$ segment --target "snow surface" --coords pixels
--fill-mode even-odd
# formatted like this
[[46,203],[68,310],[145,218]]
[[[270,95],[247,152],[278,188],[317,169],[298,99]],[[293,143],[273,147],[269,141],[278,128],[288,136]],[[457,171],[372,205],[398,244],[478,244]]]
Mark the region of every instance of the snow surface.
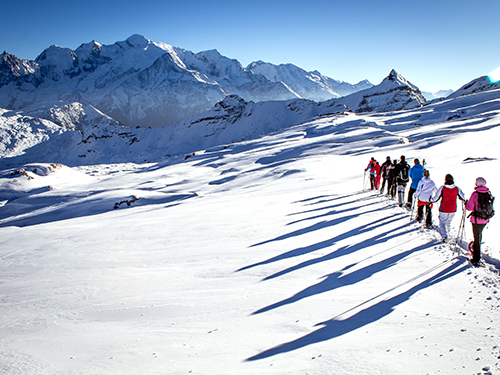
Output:
[[[78,132],[63,129],[61,143],[43,143],[25,152],[23,166],[7,167],[4,157],[0,178],[0,374],[494,374],[500,372],[499,293],[500,241],[492,235],[500,228],[496,216],[485,230],[483,249],[486,267],[477,269],[467,264],[465,245],[472,238],[470,224],[466,222],[464,242],[442,244],[436,231],[424,230],[389,198],[364,188],[363,171],[372,155],[382,162],[386,156],[424,159],[438,187],[449,172],[468,197],[472,192],[475,178],[482,175],[495,195],[500,189],[498,140],[500,129],[500,89],[447,100],[411,110],[387,113],[334,113],[287,125],[265,135],[253,130],[247,116],[212,120],[216,132],[232,131],[248,125],[244,142],[214,144],[185,142],[182,150],[191,157],[161,154],[146,141],[134,142],[134,155],[142,152],[150,162],[140,163],[117,142],[118,136],[96,138],[91,145],[101,151],[103,161],[116,146],[115,162],[97,163],[90,157],[73,159],[77,140],[67,136]],[[171,139],[172,144],[199,131],[195,124]],[[456,214],[452,230],[455,237],[462,213]],[[78,166],[68,167],[66,161],[81,160]]]

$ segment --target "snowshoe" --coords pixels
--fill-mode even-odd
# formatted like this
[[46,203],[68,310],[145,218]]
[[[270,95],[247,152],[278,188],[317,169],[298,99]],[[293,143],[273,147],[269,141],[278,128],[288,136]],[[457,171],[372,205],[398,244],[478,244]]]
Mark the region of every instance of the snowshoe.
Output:
[[471,259],[468,259],[468,261],[473,267],[478,268],[484,268],[485,266],[484,262],[481,260],[476,262]]
[[468,245],[468,249],[472,257],[474,254],[473,246],[474,242],[474,241],[470,241]]

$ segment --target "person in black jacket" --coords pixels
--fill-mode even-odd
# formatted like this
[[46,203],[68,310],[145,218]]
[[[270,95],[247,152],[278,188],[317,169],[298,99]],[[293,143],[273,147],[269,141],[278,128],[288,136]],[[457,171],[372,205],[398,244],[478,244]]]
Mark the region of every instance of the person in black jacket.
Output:
[[388,194],[392,197],[390,198],[394,199],[396,192],[396,166],[398,162],[397,160],[393,160],[395,161],[387,167],[386,172],[386,177],[388,185]]
[[[387,156],[386,160],[381,166],[381,172],[382,182],[380,190],[380,193],[383,193],[387,178],[388,171],[388,167],[393,164],[392,163],[391,160],[389,156]],[[388,184],[387,190],[387,194],[389,194],[389,192],[390,188]]]
[[396,181],[397,185],[398,199],[399,207],[403,207],[404,203],[404,200],[406,184],[409,182],[409,175],[410,167],[406,160],[403,154],[400,159],[400,162],[396,165],[395,169]]

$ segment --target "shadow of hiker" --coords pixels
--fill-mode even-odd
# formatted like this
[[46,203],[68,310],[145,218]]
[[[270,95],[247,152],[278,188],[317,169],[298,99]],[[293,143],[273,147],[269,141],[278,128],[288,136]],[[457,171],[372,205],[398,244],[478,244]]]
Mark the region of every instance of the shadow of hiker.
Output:
[[[397,228],[392,229],[356,244],[352,245],[347,245],[321,257],[308,260],[296,265],[275,273],[264,278],[263,280],[269,280],[289,273],[312,265],[331,260],[352,254],[362,249],[380,244],[403,235],[418,231],[418,228],[414,228],[407,231],[406,232],[394,233],[400,229],[408,227],[404,224]],[[345,238],[364,233],[364,228],[357,232],[355,228],[355,230],[345,233]],[[326,240],[325,243],[315,244],[316,248],[315,251],[327,247],[331,246]]]
[[335,272],[322,277],[322,281],[299,292],[291,297],[260,309],[251,314],[254,315],[266,312],[288,304],[290,304],[315,295],[341,288],[345,286],[353,285],[369,278],[377,273],[392,267],[413,253],[428,249],[431,243],[427,243],[418,247],[402,252],[376,263],[374,263],[350,273],[343,275],[343,271],[352,267],[352,264],[339,272]]
[[[385,210],[391,209],[391,207],[388,206],[380,208],[377,207],[373,209],[368,211],[364,211],[330,220],[325,220],[314,224],[308,227],[302,228],[280,236],[274,238],[269,240],[264,241],[251,245],[250,248],[260,246],[272,242],[279,241],[298,236],[311,232],[315,231],[339,224],[362,215],[378,212]],[[352,212],[354,209],[350,210],[346,211]]]
[[[445,269],[433,276],[432,276],[406,291],[388,299],[383,300],[370,306],[343,320],[339,320],[338,316],[324,322],[314,325],[322,327],[306,335],[289,342],[278,345],[246,359],[246,361],[254,361],[293,351],[315,343],[330,340],[334,338],[342,336],[362,327],[379,320],[388,315],[393,311],[395,307],[410,299],[413,294],[456,275],[467,269],[467,265],[463,265],[465,258],[459,258],[458,261],[452,264]],[[424,272],[420,277],[428,273]]]
[[[361,234],[365,233],[374,229],[370,226],[376,223],[379,230],[381,226],[400,220],[407,220],[406,216],[402,214],[396,218],[392,218],[386,222],[377,220],[370,224],[366,224],[361,227],[357,227],[347,232],[342,233],[334,237],[321,242],[304,247],[294,249],[263,261],[259,262],[240,268],[236,272],[247,270],[259,266],[276,262],[282,260],[296,257],[329,247],[345,239]],[[324,221],[280,237],[258,244],[252,245],[252,247],[269,242],[300,235],[313,231],[318,230],[339,224],[368,212],[364,212],[359,214],[346,216],[328,221]],[[330,259],[351,253],[358,250],[363,247],[355,246],[357,247],[348,246],[344,248],[345,252],[337,250],[337,255],[333,256],[329,253],[328,257]],[[397,228],[375,236],[374,238],[382,238],[390,232],[394,232],[395,230],[408,226],[405,224]],[[374,241],[373,238],[362,242],[362,246],[367,242]],[[382,209],[376,209],[370,212],[380,211]],[[383,241],[387,241],[388,238]]]

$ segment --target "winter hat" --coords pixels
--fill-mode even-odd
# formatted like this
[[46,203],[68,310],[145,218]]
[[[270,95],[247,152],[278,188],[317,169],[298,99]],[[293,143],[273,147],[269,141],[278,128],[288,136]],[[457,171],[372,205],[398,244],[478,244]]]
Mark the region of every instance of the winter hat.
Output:
[[487,185],[486,184],[486,180],[484,178],[480,177],[479,176],[476,180],[475,184],[479,187]]
[[451,174],[447,174],[445,177],[445,185],[453,185],[454,183],[454,179],[452,175]]

